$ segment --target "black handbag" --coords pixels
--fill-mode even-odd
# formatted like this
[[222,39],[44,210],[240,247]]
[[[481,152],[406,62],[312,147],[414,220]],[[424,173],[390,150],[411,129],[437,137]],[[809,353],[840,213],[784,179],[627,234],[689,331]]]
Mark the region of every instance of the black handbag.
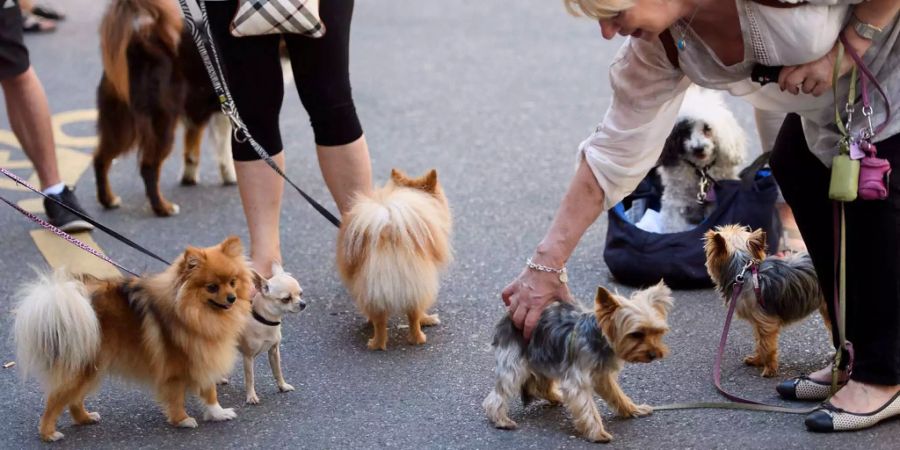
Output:
[[715,209],[706,219],[693,229],[676,233],[656,233],[643,230],[634,225],[633,209],[649,208],[659,210],[662,187],[655,170],[645,178],[634,192],[610,210],[605,249],[603,256],[610,271],[618,282],[632,286],[646,286],[657,283],[662,279],[672,288],[683,289],[705,288],[713,285],[706,271],[703,239],[705,232],[719,225],[740,224],[756,229],[760,228],[766,231],[769,252],[777,251],[781,234],[781,225],[774,207],[778,194],[778,188],[770,169],[763,167],[769,156],[765,153],[741,173],[741,180],[721,180],[714,185],[717,201]]

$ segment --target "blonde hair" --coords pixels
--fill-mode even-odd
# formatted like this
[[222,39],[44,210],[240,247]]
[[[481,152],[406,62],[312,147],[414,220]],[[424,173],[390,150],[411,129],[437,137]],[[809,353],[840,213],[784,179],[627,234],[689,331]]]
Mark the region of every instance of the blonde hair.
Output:
[[575,16],[585,16],[597,19],[608,19],[615,16],[620,12],[634,5],[634,0],[563,0],[566,8],[569,13]]

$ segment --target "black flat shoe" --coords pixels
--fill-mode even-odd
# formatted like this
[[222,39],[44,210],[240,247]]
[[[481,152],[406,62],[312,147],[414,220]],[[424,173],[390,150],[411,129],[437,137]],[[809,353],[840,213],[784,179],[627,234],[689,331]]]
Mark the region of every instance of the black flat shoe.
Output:
[[[824,383],[810,379],[809,377],[804,375],[783,381],[776,386],[776,390],[783,399],[789,400],[812,401],[822,401],[827,399],[831,393],[831,383]],[[847,382],[837,384],[842,388]]]
[[822,404],[820,408],[807,415],[805,419],[805,425],[809,431],[818,432],[851,431],[869,428],[886,419],[900,415],[900,392],[897,392],[887,403],[871,413],[864,414],[850,413],[827,402]]

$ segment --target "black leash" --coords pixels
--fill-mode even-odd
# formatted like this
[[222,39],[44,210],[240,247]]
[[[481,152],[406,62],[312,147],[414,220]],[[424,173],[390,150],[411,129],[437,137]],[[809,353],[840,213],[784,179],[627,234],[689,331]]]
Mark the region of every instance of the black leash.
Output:
[[[45,194],[17,176],[0,166],[0,172],[20,185],[35,193],[39,194],[46,199],[48,199],[87,222],[112,237],[124,243],[134,249],[169,266],[171,263],[115,231],[100,223],[89,216],[52,197]],[[75,239],[64,232],[49,224],[51,228],[46,227],[42,220],[36,222],[68,241],[73,242],[68,238]],[[5,199],[1,199],[6,203],[24,213],[23,210]],[[117,264],[111,261],[106,261],[115,265],[124,270],[137,276],[134,272],[123,268]],[[26,213],[26,215],[35,220],[34,216]]]
[[220,103],[221,110],[229,119],[234,129],[234,139],[240,143],[249,142],[254,151],[279,175],[301,195],[311,206],[336,227],[340,227],[340,221],[329,211],[295,184],[273,160],[270,155],[252,136],[240,117],[226,81],[224,70],[221,65],[207,15],[205,2],[201,0],[194,0],[200,10],[202,22],[198,25],[202,28],[203,35],[194,19],[186,0],[178,0],[185,18],[185,24],[189,30],[203,62],[210,80]]

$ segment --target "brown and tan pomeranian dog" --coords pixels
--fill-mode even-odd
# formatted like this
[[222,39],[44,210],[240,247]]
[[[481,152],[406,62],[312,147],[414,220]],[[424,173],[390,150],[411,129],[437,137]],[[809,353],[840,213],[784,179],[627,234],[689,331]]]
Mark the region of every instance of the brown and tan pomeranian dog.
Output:
[[[746,227],[738,225],[726,225],[707,232],[705,238],[706,268],[718,291],[727,302],[732,299],[736,276],[743,273],[746,282],[736,301],[735,309],[738,316],[752,324],[756,343],[754,352],[743,360],[747,365],[762,367],[762,377],[776,376],[778,368],[778,337],[782,327],[800,321],[818,309],[826,326],[830,330],[830,323],[824,299],[811,258],[807,253],[794,253],[782,258],[766,255],[766,233],[760,229],[753,231]],[[754,290],[751,268],[754,264],[758,273],[759,298]]]
[[343,218],[337,241],[337,263],[340,274],[361,312],[367,316],[374,329],[374,335],[368,342],[368,348],[374,350],[386,350],[388,317],[405,313],[409,322],[409,342],[413,344],[425,344],[426,338],[420,327],[441,323],[437,315],[427,313],[437,299],[440,271],[453,259],[450,238],[452,226],[451,212],[434,169],[420,178],[410,178],[395,168],[388,183],[370,195],[362,195],[356,198],[350,210]]
[[153,210],[159,216],[170,216],[178,213],[179,207],[166,199],[159,190],[159,180],[162,164],[172,151],[177,123],[181,120],[185,124],[183,185],[197,185],[202,134],[208,122],[212,124],[210,133],[215,147],[222,179],[225,184],[234,184],[236,180],[231,154],[230,122],[219,110],[219,105],[200,56],[173,0],[113,0],[105,13],[100,29],[102,58],[104,72],[97,92],[99,145],[94,155],[94,168],[99,202],[106,208],[117,208],[121,202],[110,187],[108,173],[113,160],[134,146],[138,148],[140,173]]
[[138,278],[99,279],[58,270],[51,275],[43,275],[23,288],[20,294],[14,332],[19,365],[25,376],[34,375],[42,381],[47,403],[39,427],[40,438],[54,442],[64,436],[56,430],[57,417],[68,407],[75,423],[81,425],[98,423],[99,413],[87,411],[84,404],[85,396],[97,389],[103,376],[113,375],[152,386],[170,424],[179,427],[195,428],[198,422],[185,411],[185,392],[196,393],[205,404],[204,420],[229,420],[237,417],[232,409],[223,409],[217,401],[216,382],[230,372],[236,359],[238,338],[250,314],[251,304],[249,298],[252,278],[239,238],[231,236],[218,245],[207,248],[189,247],[165,272]]

